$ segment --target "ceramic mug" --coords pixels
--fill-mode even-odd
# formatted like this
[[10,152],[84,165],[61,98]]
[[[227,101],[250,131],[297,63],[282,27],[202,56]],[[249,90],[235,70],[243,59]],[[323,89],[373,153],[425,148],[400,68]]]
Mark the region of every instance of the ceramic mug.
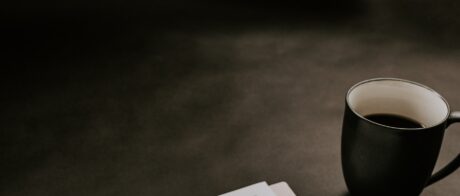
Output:
[[[432,175],[433,170],[440,151],[445,129],[454,122],[460,122],[460,112],[451,112],[448,104],[442,96],[427,86],[414,82],[402,79],[390,78],[377,78],[360,82],[349,89],[346,98],[346,104],[343,121],[341,150],[343,174],[349,191],[351,195],[405,195],[419,195],[425,187],[447,176],[460,166],[460,155],[442,169]],[[409,119],[418,126],[404,126],[404,122]],[[377,116],[377,120],[370,118]],[[402,122],[402,127],[397,125]]]

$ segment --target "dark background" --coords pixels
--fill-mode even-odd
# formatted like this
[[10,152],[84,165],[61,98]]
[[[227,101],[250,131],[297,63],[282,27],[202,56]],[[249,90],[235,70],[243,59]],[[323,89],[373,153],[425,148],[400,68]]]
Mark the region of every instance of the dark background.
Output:
[[[398,0],[302,1],[169,1],[165,2],[143,1],[74,1],[61,2],[39,1],[32,2],[20,1],[6,3],[0,7],[1,52],[0,141],[0,195],[216,195],[261,181],[272,183],[287,181],[297,195],[347,195],[340,165],[340,133],[345,91],[356,82],[373,77],[400,77],[426,84],[445,96],[453,109],[460,109],[459,76],[460,51],[458,46],[460,29],[459,4],[454,0],[432,1]],[[427,188],[422,195],[460,195],[460,173],[456,172],[444,180]],[[437,169],[455,156],[460,148],[458,126],[454,125],[447,133]]]

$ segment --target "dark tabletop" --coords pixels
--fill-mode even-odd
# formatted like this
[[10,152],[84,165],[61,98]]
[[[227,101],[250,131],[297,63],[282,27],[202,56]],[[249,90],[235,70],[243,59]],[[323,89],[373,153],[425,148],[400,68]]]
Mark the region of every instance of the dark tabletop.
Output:
[[[344,96],[350,86],[362,80],[375,77],[399,77],[419,82],[434,88],[447,99],[453,109],[460,109],[460,53],[455,44],[458,40],[450,33],[458,28],[453,23],[445,29],[442,22],[428,26],[409,22],[393,24],[394,19],[385,17],[386,9],[371,12],[353,4],[343,12],[326,4],[315,4],[307,15],[290,4],[279,8],[274,4],[265,10],[249,9],[237,4],[242,14],[235,14],[217,5],[210,11],[199,6],[190,10],[198,10],[201,15],[186,9],[184,17],[173,16],[167,11],[151,14],[141,5],[137,5],[142,14],[131,11],[127,15],[117,14],[116,6],[104,12],[89,9],[84,17],[56,13],[43,15],[38,19],[19,11],[15,12],[17,20],[8,22],[9,35],[7,56],[3,61],[7,67],[2,74],[1,163],[0,195],[197,195],[216,195],[261,181],[272,183],[286,181],[298,196],[321,195],[342,196],[347,195],[340,164],[340,143]],[[456,156],[460,147],[460,126],[454,125],[446,133],[437,169]],[[445,179],[425,189],[422,195],[460,195],[460,172],[457,171]],[[218,12],[224,12],[225,17],[212,19]],[[325,10],[326,14],[314,12],[316,8]]]

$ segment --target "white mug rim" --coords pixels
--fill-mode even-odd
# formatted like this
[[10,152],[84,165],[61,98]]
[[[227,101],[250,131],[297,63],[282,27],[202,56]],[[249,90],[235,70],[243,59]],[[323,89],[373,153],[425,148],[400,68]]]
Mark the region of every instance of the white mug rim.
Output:
[[[437,92],[431,88],[425,85],[409,80],[398,78],[385,77],[381,77],[379,78],[375,78],[369,79],[359,82],[355,84],[351,87],[350,88],[347,93],[346,96],[347,107],[357,116],[362,119],[372,124],[392,129],[399,130],[423,130],[428,129],[439,126],[440,125],[446,122],[451,112],[450,107],[448,103],[444,97]],[[375,81],[393,81],[407,83],[419,86],[429,91],[441,99],[444,103],[447,109],[447,113],[443,119],[443,120],[438,123],[437,124],[426,127],[416,128],[411,128],[395,127],[377,123],[366,118],[353,109],[350,105],[349,98],[350,93],[357,87],[367,83],[373,82],[377,82]]]

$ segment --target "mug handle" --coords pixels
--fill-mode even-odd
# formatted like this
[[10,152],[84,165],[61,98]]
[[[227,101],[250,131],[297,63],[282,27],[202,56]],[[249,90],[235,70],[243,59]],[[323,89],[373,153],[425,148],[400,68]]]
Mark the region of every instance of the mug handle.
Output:
[[[430,178],[425,186],[428,186],[442,179],[452,173],[457,169],[460,167],[460,154],[458,154],[454,160],[453,160],[444,167],[434,174]],[[449,116],[447,120],[447,124],[446,128],[452,124],[458,122],[460,122],[460,111],[455,111],[457,112],[452,112]]]

